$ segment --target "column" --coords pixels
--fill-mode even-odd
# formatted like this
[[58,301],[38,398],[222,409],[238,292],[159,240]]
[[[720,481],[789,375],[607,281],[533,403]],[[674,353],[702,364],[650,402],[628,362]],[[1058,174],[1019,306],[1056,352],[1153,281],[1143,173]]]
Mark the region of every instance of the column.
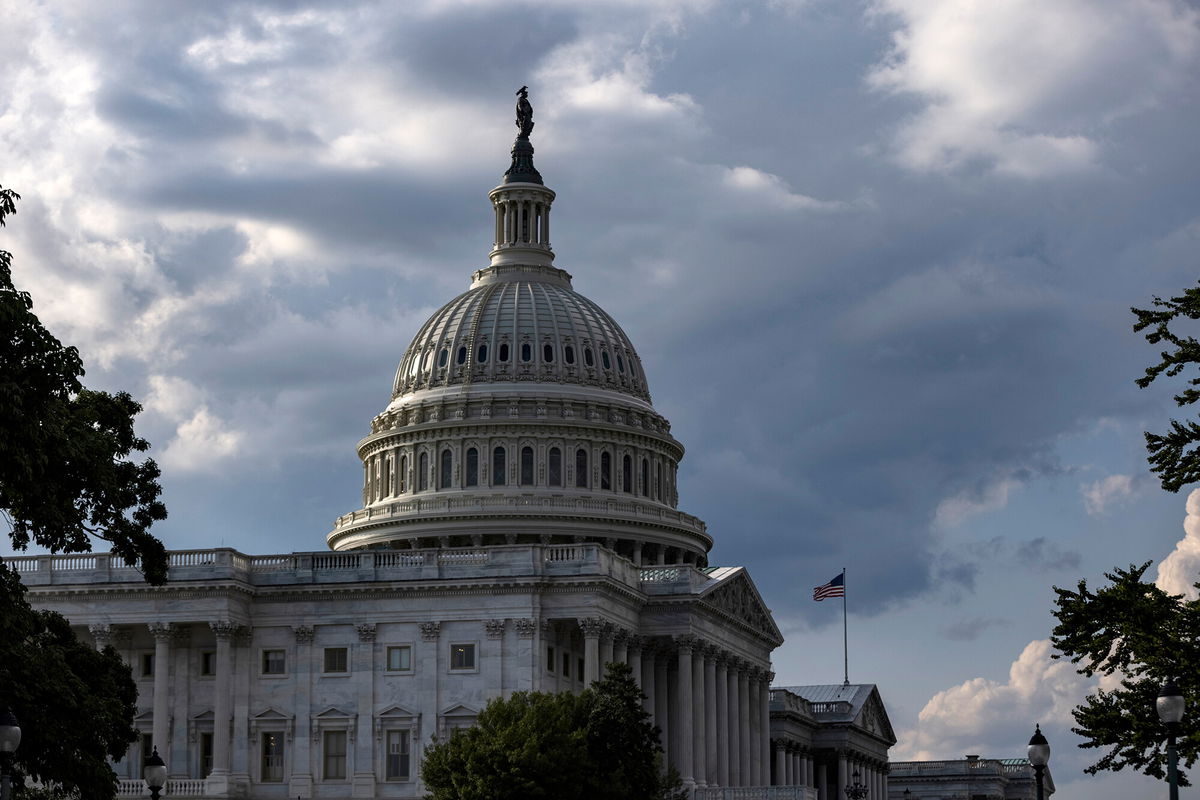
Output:
[[584,637],[585,670],[584,677],[585,686],[589,686],[600,677],[600,640],[604,623],[600,618],[581,618],[578,623]]
[[845,796],[845,789],[847,785],[848,771],[848,761],[846,751],[842,750],[837,753],[837,768],[838,770],[836,782],[836,795],[839,799]]
[[660,739],[664,752],[664,763],[675,767],[674,753],[670,745],[670,714],[668,672],[667,653],[656,649],[655,656],[652,660],[654,665],[655,713],[655,723],[660,729]]
[[675,700],[678,708],[679,729],[672,732],[672,739],[679,743],[679,758],[678,769],[684,786],[694,785],[693,735],[693,649],[696,643],[692,636],[676,636],[678,673],[676,685]]
[[800,779],[799,784],[806,787],[815,787],[815,777],[813,774],[811,757],[808,751],[802,751],[799,756]]
[[154,669],[153,723],[152,746],[163,756],[170,759],[170,753],[167,745],[170,713],[168,701],[169,697],[169,681],[170,673],[169,664],[172,627],[170,623],[152,622],[148,627],[155,640]]
[[548,203],[543,205],[543,243],[549,245],[550,241],[549,226],[549,216],[550,206]]
[[600,641],[599,677],[603,677],[607,664],[614,661],[614,626],[606,622],[601,630]]
[[748,694],[749,702],[748,715],[750,728],[749,745],[750,780],[749,785],[761,786],[765,783],[762,778],[764,748],[761,739],[761,713],[760,690],[761,683],[758,668],[752,668],[748,675]]
[[652,644],[638,636],[638,647],[635,652],[640,660],[640,685],[644,696],[643,707],[650,715],[651,724],[658,724],[656,709],[655,664],[655,653]]
[[818,800],[828,800],[828,791],[827,770],[825,762],[819,762],[816,766],[816,784],[818,792]]
[[110,644],[113,636],[113,631],[110,625],[104,624],[96,624],[88,627],[94,641],[94,646],[97,651],[101,651]]
[[763,763],[762,777],[764,785],[769,783],[769,767],[766,762],[770,738],[770,685],[775,673],[764,669],[760,674],[761,681],[759,698],[760,710],[760,753],[762,753]]
[[357,623],[355,627],[359,642],[353,647],[353,679],[356,685],[356,700],[357,728],[353,743],[352,786],[352,796],[362,798],[376,798],[376,772],[374,763],[375,741],[373,735],[374,709],[375,649],[376,623]]
[[773,743],[774,757],[774,776],[771,785],[780,786],[785,786],[790,785],[788,780],[787,757],[787,752],[782,742],[777,741]]
[[631,635],[627,637],[627,661],[631,669],[633,679],[644,692],[644,677],[642,673],[642,642],[640,637],[635,635]]
[[724,653],[719,652],[715,659],[715,686],[716,728],[717,734],[713,737],[717,747],[716,770],[716,785],[723,786],[730,786],[729,767],[729,749],[730,745],[729,728],[729,701],[727,667],[727,659]]
[[717,785],[717,778],[719,758],[718,723],[716,705],[716,660],[718,651],[710,646],[704,650],[704,708],[705,758],[706,770],[705,779],[707,785]]
[[749,699],[749,664],[739,664],[737,681],[738,685],[738,716],[736,724],[739,730],[739,773],[741,780],[739,785],[746,786],[754,785],[756,777],[750,756],[753,739],[751,720],[751,709]]
[[735,659],[730,659],[727,673],[729,748],[729,786],[738,787],[743,785],[741,735],[742,735],[739,672],[741,664]]
[[[628,644],[629,636],[627,631],[623,629],[617,629],[613,635],[613,653],[612,660],[617,663],[628,664]],[[636,682],[637,675],[635,671],[634,678]]]
[[230,768],[230,747],[232,680],[233,669],[231,643],[236,627],[231,621],[215,621],[209,623],[216,639],[216,671],[214,693],[214,704],[213,771],[209,777],[206,792],[220,796],[228,791]]
[[707,785],[707,751],[708,747],[706,734],[708,723],[705,714],[705,646],[698,642],[693,649],[692,662],[692,687],[693,757],[693,773],[697,785]]
[[[311,699],[313,684],[314,659],[312,653],[312,642],[316,631],[312,625],[297,625],[292,627],[296,648],[296,655],[290,670],[293,677],[293,686],[295,701],[295,725],[300,734],[292,739],[298,744],[305,741],[310,727]],[[291,747],[291,753],[286,755],[291,761],[288,790],[288,797],[312,797],[313,773],[310,747],[301,745]]]
[[882,785],[881,792],[881,799],[886,800],[888,791],[888,764],[885,762],[881,771],[881,781]]

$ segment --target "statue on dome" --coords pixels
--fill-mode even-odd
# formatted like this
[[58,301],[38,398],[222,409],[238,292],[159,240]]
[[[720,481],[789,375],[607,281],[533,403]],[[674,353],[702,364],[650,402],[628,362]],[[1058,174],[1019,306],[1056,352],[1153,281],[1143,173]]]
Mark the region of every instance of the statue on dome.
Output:
[[516,106],[516,125],[519,131],[519,137],[528,138],[534,126],[532,106],[528,99],[528,86],[523,86],[517,91],[518,99]]

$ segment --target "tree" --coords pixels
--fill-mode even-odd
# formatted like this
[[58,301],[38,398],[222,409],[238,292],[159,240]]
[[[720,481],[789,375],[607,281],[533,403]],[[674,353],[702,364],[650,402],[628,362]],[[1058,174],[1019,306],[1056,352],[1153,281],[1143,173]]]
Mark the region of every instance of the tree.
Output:
[[479,715],[476,725],[428,748],[423,761],[423,776],[431,800],[669,800],[678,796],[679,782],[677,774],[663,775],[658,733],[641,705],[642,697],[628,664],[609,664],[605,677],[580,694],[519,692],[506,699],[493,699]]
[[[16,550],[35,544],[56,552],[91,551],[93,538],[104,540],[126,564],[138,564],[149,582],[160,585],[167,577],[167,557],[162,543],[148,532],[151,525],[167,516],[160,499],[159,470],[152,460],[132,461],[130,455],[147,451],[149,444],[134,433],[133,418],[141,408],[128,394],[89,390],[79,381],[85,372],[77,350],[56,340],[32,311],[32,298],[12,283],[12,254],[0,249],[0,513],[9,525],[8,534]],[[136,689],[127,667],[111,647],[100,653],[78,641],[62,616],[31,609],[16,571],[0,562],[0,709],[11,708],[22,725],[22,744],[15,755],[14,771],[84,797],[113,798],[117,779],[105,758],[120,758],[135,735],[132,726]],[[16,210],[17,193],[0,186],[0,227]]]
[[[1149,329],[1145,336],[1148,342],[1155,345],[1166,343],[1173,349],[1160,351],[1160,362],[1147,368],[1143,377],[1136,380],[1138,386],[1145,389],[1161,375],[1176,377],[1190,366],[1200,365],[1200,343],[1194,337],[1182,335],[1171,327],[1182,318],[1200,320],[1200,286],[1186,289],[1182,295],[1163,300],[1155,295],[1151,309],[1130,308],[1137,319],[1133,331],[1140,332]],[[1159,476],[1163,489],[1173,492],[1200,479],[1200,423],[1170,419],[1170,429],[1164,434],[1145,433],[1150,470]],[[1200,376],[1188,380],[1183,391],[1173,397],[1180,408],[1200,400]]]
[[[1057,624],[1050,640],[1059,652],[1052,657],[1068,657],[1084,676],[1104,675],[1119,680],[1119,687],[1111,690],[1098,689],[1073,711],[1076,733],[1085,738],[1082,748],[1110,748],[1087,772],[1094,774],[1103,770],[1117,771],[1129,767],[1160,779],[1164,778],[1166,761],[1164,732],[1155,709],[1156,694],[1169,677],[1175,679],[1193,711],[1200,696],[1200,601],[1185,601],[1181,595],[1171,595],[1142,578],[1150,562],[1105,574],[1111,584],[1093,593],[1081,579],[1075,591],[1055,587]],[[1179,730],[1179,754],[1182,764],[1190,768],[1200,755],[1200,715],[1193,713],[1184,717]],[[1181,770],[1180,785],[1189,785]]]

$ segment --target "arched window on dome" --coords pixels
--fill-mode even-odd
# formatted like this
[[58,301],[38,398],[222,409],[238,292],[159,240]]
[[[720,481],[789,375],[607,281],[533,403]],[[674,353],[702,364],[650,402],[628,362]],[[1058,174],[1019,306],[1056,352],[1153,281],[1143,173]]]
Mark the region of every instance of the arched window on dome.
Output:
[[452,488],[452,457],[451,450],[447,448],[441,451],[440,458],[439,481],[439,488],[444,489]]
[[400,459],[400,467],[397,475],[398,485],[398,494],[402,494],[407,492],[407,477],[408,467],[407,456],[403,455]]
[[662,490],[662,463],[657,461],[656,460],[655,469],[654,499],[660,501],[663,499]]
[[626,493],[632,493],[633,489],[632,484],[632,461],[630,456],[626,454],[622,460],[622,491]]
[[476,360],[479,363],[486,363],[488,358],[488,347],[486,343],[478,345]]
[[532,447],[526,446],[521,449],[520,458],[520,480],[519,482],[521,486],[532,486],[534,482],[534,453]]
[[649,463],[648,459],[643,458],[641,464],[641,495],[648,497],[650,494],[650,480]]
[[460,346],[457,351],[456,358],[456,365],[464,365],[467,359],[468,350],[466,346]]
[[424,491],[428,489],[429,467],[429,459],[427,453],[423,452],[419,456],[418,465],[417,487],[418,491]]
[[553,345],[549,343],[545,343],[543,347],[543,361],[546,363],[553,363],[554,359],[554,350]]
[[618,371],[623,374],[625,371],[625,367],[623,357],[618,353],[616,357],[618,367]]
[[548,453],[548,485],[554,487],[562,487],[562,451],[557,447],[551,447]]
[[584,359],[586,367],[594,367],[594,357],[592,349],[589,347],[584,348]]
[[564,359],[567,364],[575,364],[575,354],[573,346],[567,344],[564,349]]
[[575,455],[575,486],[578,488],[588,488],[589,482],[588,453],[586,449],[582,448],[578,448]]
[[506,452],[503,446],[498,446],[493,449],[492,460],[492,485],[497,486],[501,486],[506,485]]
[[445,367],[448,361],[448,348],[443,348],[439,351],[438,362],[438,367]]
[[505,342],[499,345],[498,356],[498,361],[503,362],[509,362],[509,344]]
[[611,490],[612,486],[612,471],[611,456],[607,451],[601,452],[601,484],[600,488],[603,490]]
[[390,457],[384,456],[382,460],[383,468],[383,477],[382,484],[384,497],[392,496],[393,492],[392,479],[392,461]]
[[607,350],[602,349],[601,354],[602,362],[604,369],[609,370],[611,369],[611,363],[609,354]]
[[465,486],[472,487],[478,485],[479,462],[478,451],[476,447],[470,447],[466,453]]
[[528,362],[532,360],[532,348],[530,343],[526,342],[521,344],[521,362]]

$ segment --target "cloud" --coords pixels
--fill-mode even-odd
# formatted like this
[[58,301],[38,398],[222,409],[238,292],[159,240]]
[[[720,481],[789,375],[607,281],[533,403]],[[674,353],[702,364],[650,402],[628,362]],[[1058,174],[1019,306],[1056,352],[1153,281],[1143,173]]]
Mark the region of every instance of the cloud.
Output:
[[1200,593],[1194,585],[1200,581],[1200,489],[1194,489],[1189,493],[1186,503],[1186,515],[1183,525],[1186,534],[1176,545],[1173,551],[1158,564],[1156,584],[1167,593],[1183,595],[1187,600],[1196,600]]
[[1020,486],[1020,482],[1010,478],[1005,478],[982,486],[965,490],[940,502],[937,507],[934,516],[934,525],[941,527],[954,527],[975,516],[1000,510],[1007,506],[1011,492]]
[[899,20],[889,55],[871,71],[867,83],[876,89],[919,96],[925,105],[897,128],[892,144],[900,164],[917,171],[953,170],[977,164],[992,172],[1030,179],[1075,173],[1095,166],[1102,156],[1105,124],[1155,105],[1163,92],[1190,80],[1200,43],[1200,12],[1178,0],[1067,0],[1048,5],[1037,0],[991,3],[968,0],[877,0],[875,13]]
[[1066,569],[1077,569],[1082,563],[1081,553],[1064,549],[1044,536],[1038,538],[1017,544],[1014,555],[1016,564],[1036,572],[1043,572]]
[[945,638],[954,641],[974,641],[990,629],[1012,625],[1012,620],[995,617],[975,617],[968,619],[960,619],[942,628],[942,633]]
[[1111,505],[1130,499],[1134,492],[1134,477],[1130,475],[1116,474],[1080,487],[1084,498],[1084,505],[1088,514],[1095,516],[1104,514]]

